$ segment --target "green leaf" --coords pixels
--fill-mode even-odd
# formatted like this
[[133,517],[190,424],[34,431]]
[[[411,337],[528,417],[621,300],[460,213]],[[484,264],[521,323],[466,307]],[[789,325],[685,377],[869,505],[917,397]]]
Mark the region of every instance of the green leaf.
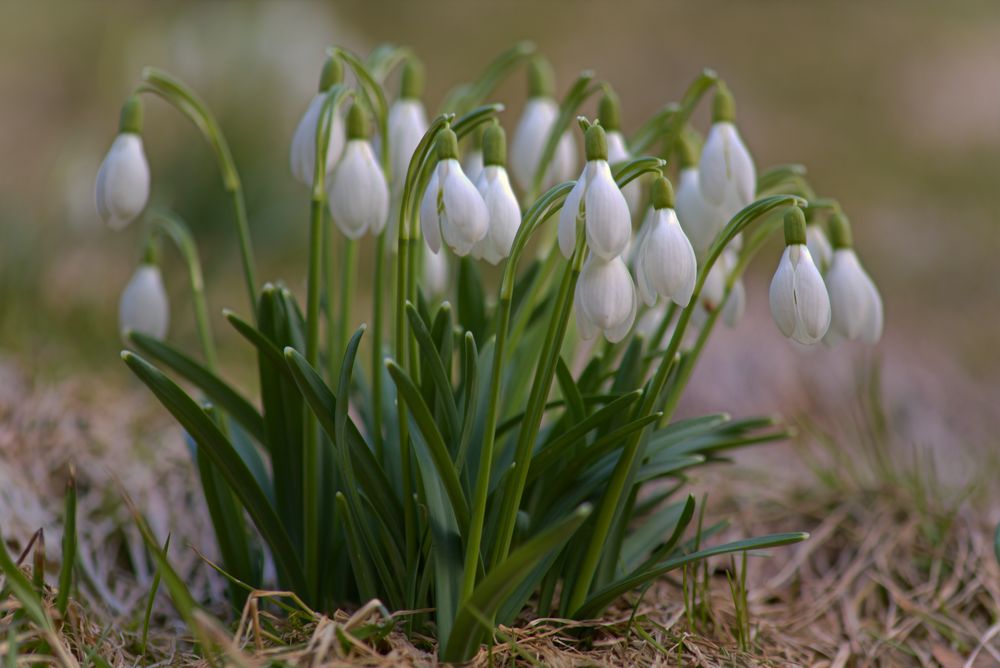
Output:
[[449,378],[442,359],[429,331],[412,303],[406,302],[406,313],[411,324],[411,330],[421,350],[421,363],[429,371],[429,375],[436,389],[436,396],[441,398],[444,408],[445,429],[448,435],[455,435],[459,433],[459,420],[457,407]]
[[461,472],[476,423],[477,405],[479,394],[478,359],[479,355],[474,338],[471,332],[466,332],[464,338],[464,344],[462,352],[462,408],[463,414],[459,448],[456,458],[456,467]]
[[799,532],[768,535],[756,538],[737,541],[697,551],[693,553],[671,559],[652,568],[635,573],[592,594],[580,608],[572,613],[573,618],[588,618],[598,615],[609,605],[622,595],[684,565],[718,555],[783,546],[803,541],[809,537],[809,533]]
[[591,513],[590,504],[585,504],[559,522],[539,533],[514,551],[479,583],[468,600],[462,605],[456,618],[449,643],[441,656],[441,660],[447,662],[462,662],[470,660],[479,647],[485,634],[489,630],[482,626],[480,618],[491,619],[501,605],[538,563],[554,552],[558,552]]
[[218,427],[184,391],[155,367],[133,353],[127,351],[122,353],[122,358],[134,373],[150,388],[160,401],[206,453],[225,478],[230,487],[240,500],[270,548],[280,575],[299,591],[305,591],[305,578],[300,564],[284,526],[250,471]]
[[73,571],[75,567],[78,541],[76,525],[77,507],[77,497],[75,472],[71,467],[67,483],[64,516],[64,530],[62,544],[62,563],[60,569],[58,594],[56,603],[56,607],[61,617],[65,617],[73,582]]
[[463,493],[457,471],[451,459],[446,446],[429,410],[421,397],[418,389],[406,372],[391,360],[385,361],[401,398],[405,401],[427,444],[431,457],[448,495],[454,513],[460,527],[468,527],[469,511],[468,503]]
[[6,586],[19,602],[29,619],[41,628],[51,632],[54,628],[52,622],[46,612],[39,594],[29,579],[13,560],[7,550],[6,543],[2,535],[0,535],[0,572],[6,576]]
[[[672,505],[658,512],[640,528],[634,531],[626,538],[622,550],[621,559],[627,568],[635,569],[637,561],[645,555],[650,555],[637,570],[645,570],[666,556],[678,542],[694,516],[695,502],[694,496],[689,494],[686,500]],[[664,535],[669,529],[671,533],[664,542]]]
[[160,340],[137,331],[128,331],[127,337],[137,350],[170,368],[203,391],[210,400],[234,418],[260,443],[266,443],[266,437],[263,418],[254,406],[238,392],[203,366],[172,346]]
[[583,421],[586,417],[585,405],[579,389],[570,371],[562,357],[560,356],[557,361],[556,373],[558,382],[563,395],[567,403],[572,421],[576,423]]
[[223,315],[236,331],[255,347],[261,355],[265,357],[279,368],[285,368],[283,352],[268,337],[255,327],[244,320],[232,311],[224,310]]
[[487,319],[486,306],[486,298],[483,288],[483,280],[477,264],[470,256],[460,258],[457,284],[458,300],[458,321],[463,328],[472,332],[476,340],[484,340],[486,335]]

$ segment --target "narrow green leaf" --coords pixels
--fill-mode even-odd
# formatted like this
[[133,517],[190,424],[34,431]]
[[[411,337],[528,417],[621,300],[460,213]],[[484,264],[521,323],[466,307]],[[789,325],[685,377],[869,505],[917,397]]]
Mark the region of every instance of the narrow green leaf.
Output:
[[305,578],[293,547],[284,526],[250,471],[217,426],[183,390],[156,368],[135,354],[125,350],[121,356],[130,368],[153,392],[161,402],[209,456],[250,515],[272,552],[279,574],[298,590],[305,591]]
[[421,353],[421,363],[426,365],[436,389],[436,395],[441,398],[444,408],[445,427],[448,434],[454,435],[459,433],[459,423],[458,412],[450,381],[437,347],[434,343],[430,332],[412,304],[407,301],[406,308],[406,313],[411,324],[411,330],[420,347]]
[[228,384],[199,363],[165,342],[137,331],[129,331],[127,337],[137,350],[170,368],[203,391],[210,400],[234,418],[260,443],[266,443],[263,418],[253,405]]
[[283,352],[268,337],[255,327],[244,320],[232,311],[224,310],[223,315],[236,331],[255,347],[261,355],[267,358],[279,368],[285,368]]
[[[145,660],[150,623],[156,596],[159,588],[162,577],[162,573],[158,567],[153,578],[148,597],[143,618],[141,642],[140,645],[140,654]],[[169,533],[163,545],[162,552],[165,559],[168,553],[171,536]]]
[[554,552],[558,552],[591,513],[591,505],[585,504],[559,522],[539,533],[514,551],[479,583],[471,596],[461,607],[453,625],[450,641],[440,657],[444,662],[464,662],[472,658],[489,629],[483,628],[480,618],[491,619],[506,598],[532,570],[542,560]]
[[608,586],[601,590],[592,594],[580,608],[572,613],[573,618],[589,618],[597,615],[618,598],[628,592],[641,586],[646,583],[682,566],[714,556],[749,550],[756,550],[782,546],[803,541],[809,537],[809,533],[799,532],[772,534],[756,538],[737,541],[702,550],[666,561],[653,568],[643,570]]
[[0,535],[0,570],[6,577],[6,585],[22,607],[29,619],[41,628],[51,632],[54,628],[51,620],[46,613],[40,596],[28,578],[13,560],[7,550],[6,543],[2,535]]
[[76,526],[77,506],[77,495],[75,475],[75,470],[71,467],[67,483],[64,514],[64,530],[62,544],[62,563],[60,569],[58,593],[56,607],[61,617],[65,617],[73,583],[73,572],[76,564],[77,546],[78,539]]
[[466,256],[460,258],[457,284],[458,298],[458,321],[463,328],[472,332],[477,340],[484,340],[487,323],[486,302],[482,278],[477,262],[470,257]]
[[570,371],[562,357],[560,356],[557,361],[557,365],[556,370],[558,383],[568,406],[571,418],[574,422],[578,423],[584,420],[586,416],[585,405],[579,389]]
[[[678,542],[694,516],[695,508],[695,497],[689,494],[684,502],[673,505],[659,513],[643,526],[628,537],[622,551],[622,559],[628,568],[640,571],[648,569],[667,556]],[[634,562],[648,552],[649,556],[637,569]],[[668,527],[673,527],[670,536],[661,543],[664,533]]]

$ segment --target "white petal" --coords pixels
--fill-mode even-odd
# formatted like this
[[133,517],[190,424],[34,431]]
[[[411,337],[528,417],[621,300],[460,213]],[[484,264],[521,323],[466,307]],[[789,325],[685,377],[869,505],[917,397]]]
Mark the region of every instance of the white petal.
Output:
[[746,291],[742,279],[737,279],[734,283],[723,307],[721,316],[725,325],[731,328],[735,328],[741,320],[744,314],[746,306]]
[[439,176],[441,164],[433,172],[421,202],[420,215],[421,231],[428,246],[435,255],[440,251],[441,243],[441,236],[439,214],[440,181]]
[[719,205],[723,203],[730,192],[734,192],[740,202],[748,203],[753,200],[756,184],[756,174],[753,162],[735,126],[729,122],[719,122],[714,124],[710,130],[703,149],[699,168],[701,192],[709,202]]
[[577,220],[580,213],[580,207],[586,187],[588,169],[585,168],[564,202],[560,212],[558,227],[558,240],[560,249],[563,255],[568,259],[572,257],[576,244],[576,234]]
[[510,147],[510,168],[515,180],[521,189],[526,191],[531,188],[535,171],[539,163],[550,130],[558,114],[558,105],[549,97],[537,97],[527,100]]
[[869,313],[861,333],[861,340],[870,345],[876,345],[882,336],[884,318],[883,303],[879,292],[875,284],[866,273],[866,278],[868,278],[869,294]]
[[617,257],[610,261],[605,261],[591,253],[585,262],[578,280],[580,303],[589,321],[599,329],[607,333],[620,327],[627,321],[630,328],[636,306],[634,284],[626,266],[621,258]]
[[626,201],[612,176],[607,161],[593,161],[587,166],[592,170],[584,198],[585,226],[588,244],[592,252],[606,260],[611,260],[624,252],[631,238],[631,216]]
[[442,192],[443,210],[441,218],[441,229],[443,238],[457,255],[467,255],[474,244],[487,234],[489,227],[489,215],[485,204],[477,189],[464,174],[457,160],[452,159],[448,161],[447,173],[441,187]]
[[423,252],[422,283],[427,295],[433,297],[441,297],[446,293],[448,285],[448,259],[447,254],[441,253]]
[[477,182],[483,170],[484,166],[483,155],[481,150],[475,149],[464,155],[461,162],[463,171],[472,182]]
[[876,342],[881,337],[882,321],[882,301],[877,289],[867,274],[861,266],[853,249],[845,248],[834,251],[832,262],[827,274],[827,282],[832,312],[831,328],[842,338],[852,340],[863,338],[867,341]]
[[[317,93],[310,102],[293,135],[290,154],[290,166],[294,177],[303,184],[311,186],[313,181],[315,166],[316,130],[325,97],[325,93]],[[327,147],[327,158],[326,167],[327,175],[331,173],[340,157],[345,141],[344,122],[340,111],[336,110],[333,115],[330,137]]]
[[831,319],[830,305],[827,290],[820,273],[804,245],[789,246],[793,254],[798,251],[800,255],[797,263],[793,261],[794,269],[794,294],[796,325],[793,337],[798,342],[809,345],[820,341],[826,333]]
[[636,282],[639,294],[643,301],[648,306],[654,306],[657,300],[657,294],[655,288],[651,285],[646,267],[646,257],[647,247],[643,243],[636,254],[635,267]]
[[376,235],[384,228],[388,216],[389,194],[383,173],[367,140],[355,139],[348,142],[342,158],[332,176],[328,193],[330,210],[333,220],[349,239],[358,239],[369,229]]
[[690,243],[683,232],[672,209],[663,209],[656,212],[657,222],[651,229],[645,241],[645,273],[651,285],[657,293],[676,302],[680,306],[686,306],[690,300],[697,271],[695,255]]
[[833,250],[829,240],[820,225],[816,224],[811,224],[806,226],[806,234],[807,246],[811,255],[823,274],[828,269],[832,259]]
[[550,165],[546,172],[541,189],[546,190],[557,184],[571,179],[577,168],[577,148],[572,133],[567,130],[561,137]]
[[489,166],[482,171],[476,185],[486,205],[489,216],[489,232],[473,249],[473,254],[478,250],[481,256],[493,265],[509,255],[521,221],[520,207],[510,185],[506,170],[498,166]]
[[399,191],[403,188],[410,161],[413,154],[428,128],[428,124],[423,104],[417,99],[398,99],[392,104],[387,121],[389,140],[390,161],[392,168],[392,183],[394,191]]
[[137,269],[122,293],[119,304],[119,325],[122,333],[132,330],[162,340],[166,335],[169,323],[169,304],[159,267],[151,264],[144,264]]
[[122,133],[117,136],[99,169],[96,182],[95,197],[98,213],[105,223],[114,229],[121,229],[137,218],[145,207],[148,200],[150,185],[150,175],[148,163],[144,154],[142,138],[135,133]]
[[[605,337],[611,343],[617,343],[624,339],[631,329],[636,317],[637,309],[637,299],[634,288],[630,291],[630,308],[627,316],[623,319],[615,326],[605,331]],[[629,275],[629,281],[631,286],[631,278]]]
[[578,280],[575,290],[574,297],[574,307],[578,331],[582,339],[586,340],[590,340],[596,337],[598,330],[595,325],[591,322],[583,307],[580,296],[581,285]]
[[689,167],[681,171],[676,196],[676,212],[680,223],[685,233],[699,257],[704,255],[723,228],[726,221],[718,208],[708,203],[701,193],[698,168]]
[[790,247],[786,247],[779,262],[778,267],[772,279],[769,291],[769,301],[772,315],[776,324],[783,335],[787,337],[791,337],[796,327],[795,298],[794,292],[795,286],[794,268],[790,258]]

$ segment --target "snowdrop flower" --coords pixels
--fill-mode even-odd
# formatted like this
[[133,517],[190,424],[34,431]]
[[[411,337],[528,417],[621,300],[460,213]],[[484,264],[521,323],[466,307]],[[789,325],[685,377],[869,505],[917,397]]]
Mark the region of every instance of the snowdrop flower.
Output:
[[122,108],[119,133],[99,169],[96,182],[95,195],[97,210],[103,221],[115,230],[122,229],[138,217],[147,204],[150,187],[150,173],[140,134],[142,127],[142,107],[137,97],[131,97]]
[[[559,114],[559,108],[553,97],[553,75],[547,62],[535,57],[529,68],[529,94],[511,145],[511,170],[516,182],[523,191],[528,192],[532,190],[536,170],[539,164],[551,130]],[[559,140],[555,153],[542,181],[541,187],[544,191],[557,183],[571,179],[577,162],[576,146],[568,129]]]
[[770,286],[769,299],[773,317],[782,334],[800,343],[808,345],[821,341],[828,329],[831,321],[831,309],[826,287],[806,245],[805,218],[800,208],[794,206],[785,214],[785,237],[786,247]]
[[159,267],[148,256],[146,261],[138,267],[122,293],[119,304],[119,327],[123,335],[130,331],[136,331],[158,339],[164,339],[167,333],[169,321],[169,303]]
[[561,252],[568,258],[572,257],[576,244],[577,221],[582,215],[588,245],[592,253],[604,260],[609,261],[622,254],[628,246],[631,236],[631,219],[628,206],[612,175],[607,159],[608,154],[606,136],[603,128],[595,124],[588,128],[585,135],[587,162],[576,184],[567,197],[561,210],[558,229],[558,239]]
[[[316,160],[316,132],[326,94],[330,87],[340,82],[343,76],[343,68],[339,60],[331,57],[326,62],[322,71],[318,93],[312,98],[293,135],[290,153],[290,165],[293,176],[304,185],[312,186]],[[326,173],[332,173],[344,147],[344,122],[339,112],[334,109],[329,139],[326,152]]]
[[412,58],[406,62],[402,72],[400,93],[399,97],[390,108],[387,121],[392,182],[394,189],[398,190],[403,188],[412,155],[429,127],[424,106],[420,99],[423,92],[423,72],[419,63]]
[[686,138],[682,137],[679,142],[679,173],[676,197],[676,212],[680,223],[698,257],[704,258],[712,244],[727,222],[721,208],[707,201],[701,191],[699,172],[694,148]]
[[831,264],[826,276],[832,314],[828,343],[835,343],[840,339],[854,340],[859,339],[872,346],[880,340],[883,328],[883,303],[877,287],[861,265],[853,248],[850,228],[846,218],[838,213],[829,219],[833,251]]
[[646,304],[653,306],[659,294],[682,307],[687,306],[691,299],[697,275],[697,266],[694,251],[679,223],[673,208],[674,203],[673,190],[668,180],[661,176],[653,183],[652,190],[653,211],[650,225],[638,251],[635,268],[639,293]]
[[485,203],[489,216],[489,229],[487,234],[471,248],[472,257],[484,259],[494,265],[509,255],[521,221],[521,214],[518,202],[511,188],[505,166],[506,158],[506,143],[504,130],[494,121],[483,134],[482,149],[484,166],[476,182],[476,186]]
[[812,221],[807,221],[806,232],[806,243],[811,255],[822,273],[826,273],[832,260],[833,253],[833,249],[830,242],[820,224]]
[[466,177],[458,160],[457,136],[449,127],[439,133],[436,146],[438,161],[421,203],[420,212],[421,229],[428,245],[435,254],[439,252],[442,240],[458,255],[463,256],[469,254],[475,244],[486,236],[489,230],[490,213],[474,184]]
[[[628,161],[632,157],[628,150],[625,139],[620,129],[620,104],[616,94],[609,89],[602,98],[599,105],[599,122],[606,132],[608,151],[608,162],[613,165]],[[621,190],[627,202],[632,218],[638,216],[641,210],[642,202],[642,179],[634,179]]]
[[470,149],[464,153],[461,162],[464,173],[470,178],[474,183],[478,181],[484,167],[484,160],[482,146],[485,127],[481,124],[477,129],[472,140]]
[[637,301],[633,280],[622,258],[617,256],[608,262],[591,252],[585,262],[577,282],[575,294],[576,319],[582,339],[592,339],[601,331],[609,342],[614,343],[622,340],[632,327],[637,311]]
[[340,230],[350,239],[357,239],[370,230],[374,236],[380,234],[384,228],[387,220],[389,207],[389,193],[384,174],[375,156],[368,138],[369,129],[366,115],[359,105],[353,104],[348,115],[347,141],[343,151],[343,155],[336,168],[328,185],[328,199],[332,218]]
[[699,183],[701,192],[707,201],[723,208],[726,219],[753,201],[756,190],[756,172],[753,160],[743,142],[735,125],[735,106],[731,93],[720,83],[713,102],[713,124],[706,139],[701,156],[699,171]]
[[700,294],[700,308],[695,311],[695,319],[699,324],[704,322],[709,312],[722,308],[721,316],[724,324],[731,328],[737,327],[745,312],[746,298],[745,288],[741,278],[737,278],[726,296],[726,285],[729,278],[738,263],[738,252],[730,245],[725,248],[710,269],[702,286]]
[[427,297],[438,298],[445,296],[448,288],[449,268],[447,255],[443,253],[432,253],[425,250],[423,254],[422,277],[421,283]]

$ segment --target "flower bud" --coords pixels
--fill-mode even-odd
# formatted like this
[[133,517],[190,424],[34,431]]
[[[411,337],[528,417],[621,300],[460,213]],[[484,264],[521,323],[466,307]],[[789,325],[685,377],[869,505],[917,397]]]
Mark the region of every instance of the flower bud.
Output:
[[581,336],[585,339],[591,339],[600,331],[611,344],[623,339],[632,327],[637,311],[637,301],[632,278],[623,260],[619,257],[606,261],[591,253],[585,262],[576,285],[575,297],[576,317]]
[[[519,187],[525,191],[530,190],[550,132],[559,114],[559,108],[553,97],[553,78],[550,65],[543,58],[534,58],[529,67],[529,95],[515,132],[511,146],[510,165],[511,171]],[[577,162],[576,147],[570,132],[566,131],[559,140],[556,150],[543,178],[541,187],[546,190],[555,184],[572,178]]]
[[806,243],[811,255],[822,273],[825,273],[829,268],[832,258],[833,249],[829,240],[821,225],[815,221],[807,220],[806,233]]
[[489,230],[489,212],[476,186],[466,177],[458,160],[457,136],[448,128],[439,132],[436,147],[438,161],[421,203],[420,212],[421,229],[428,245],[435,254],[439,252],[442,239],[458,255],[463,256],[469,254],[475,244],[486,236]]
[[485,203],[489,216],[489,229],[487,235],[473,246],[471,253],[474,257],[484,259],[494,265],[509,255],[521,221],[521,213],[517,199],[511,188],[505,166],[506,141],[503,129],[495,122],[488,126],[483,135],[482,152],[485,166],[475,184]]
[[785,214],[785,227],[786,247],[770,286],[769,297],[773,318],[782,334],[800,343],[808,345],[821,341],[828,329],[831,321],[831,308],[826,286],[805,244],[805,221],[800,208],[794,206]]
[[661,176],[654,182],[652,190],[654,210],[649,222],[649,228],[642,240],[637,256],[635,269],[639,293],[647,305],[654,306],[658,294],[684,307],[690,302],[697,276],[697,264],[693,248],[684,233],[671,206],[673,202],[673,192],[668,180]]
[[400,193],[404,186],[409,164],[416,149],[428,128],[428,123],[424,106],[420,99],[423,87],[423,73],[419,63],[411,58],[404,68],[401,81],[400,97],[391,105],[387,121],[387,132],[389,139],[389,149],[393,190]]
[[375,235],[380,234],[384,228],[388,217],[389,203],[388,187],[382,170],[375,156],[368,138],[369,129],[367,117],[359,105],[354,104],[348,113],[348,140],[343,152],[343,156],[336,168],[328,185],[328,201],[333,220],[340,230],[350,239],[357,239],[369,230]]
[[871,345],[876,344],[881,338],[884,321],[882,298],[876,286],[861,264],[851,244],[851,232],[846,217],[836,213],[830,220],[830,231],[834,249],[830,266],[826,276],[832,314],[830,329],[827,339],[828,343],[836,343],[839,339],[854,340],[859,339]]
[[744,144],[734,123],[735,113],[731,93],[720,84],[713,105],[713,124],[706,139],[700,162],[700,186],[702,194],[709,202],[726,208],[727,218],[753,201],[756,190],[756,172],[752,157]]
[[[331,86],[342,81],[343,67],[337,58],[330,57],[326,62],[321,75],[319,92],[312,98],[293,135],[290,150],[290,166],[293,176],[304,185],[312,186],[316,161],[316,133],[327,92]],[[331,174],[344,148],[344,121],[339,111],[334,109],[326,152],[326,173]]]
[[154,262],[144,262],[136,270],[122,293],[119,304],[119,329],[124,336],[130,331],[136,331],[158,339],[164,339],[167,333],[169,322],[169,304],[160,269]]
[[131,97],[123,106],[120,122],[120,131],[99,169],[96,180],[95,197],[97,210],[103,221],[113,229],[122,229],[138,217],[144,209],[148,201],[150,186],[150,173],[140,133],[142,128],[142,107],[137,97]]

